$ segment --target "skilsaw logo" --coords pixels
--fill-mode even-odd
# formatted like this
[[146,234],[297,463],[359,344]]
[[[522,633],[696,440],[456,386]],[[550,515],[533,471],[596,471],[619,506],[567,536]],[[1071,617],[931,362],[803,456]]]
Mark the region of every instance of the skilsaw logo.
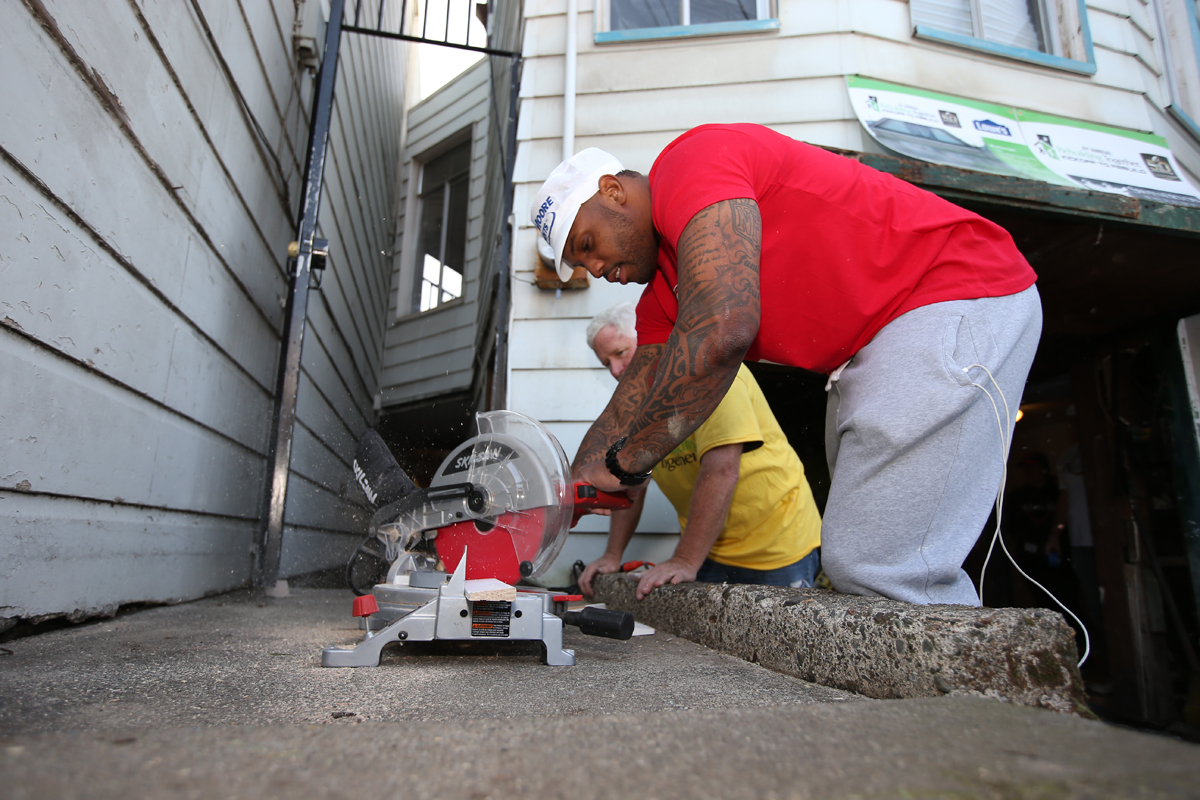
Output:
[[473,442],[462,449],[449,461],[442,473],[446,475],[456,473],[465,472],[473,468],[478,468],[517,458],[519,453],[503,443],[495,442],[481,443]]
[[374,505],[377,498],[377,492],[372,489],[365,474],[355,459],[352,463],[354,475],[362,488],[369,501]]

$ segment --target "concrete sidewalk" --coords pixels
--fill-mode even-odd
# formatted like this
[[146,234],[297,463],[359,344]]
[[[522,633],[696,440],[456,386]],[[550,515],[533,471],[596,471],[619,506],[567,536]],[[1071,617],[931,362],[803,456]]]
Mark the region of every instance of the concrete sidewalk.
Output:
[[237,594],[121,615],[114,619],[8,642],[0,660],[0,798],[212,797],[271,798],[377,796],[479,798],[521,795],[607,797],[628,791],[640,797],[1200,797],[1200,749],[1188,744],[1059,714],[970,697],[880,702],[806,683],[662,633],[625,642],[591,638],[568,628],[567,645],[577,651],[576,667],[545,667],[533,646],[410,644],[387,653],[380,667],[334,671],[318,666],[322,646],[357,640],[348,591],[297,590],[292,598],[272,599]]

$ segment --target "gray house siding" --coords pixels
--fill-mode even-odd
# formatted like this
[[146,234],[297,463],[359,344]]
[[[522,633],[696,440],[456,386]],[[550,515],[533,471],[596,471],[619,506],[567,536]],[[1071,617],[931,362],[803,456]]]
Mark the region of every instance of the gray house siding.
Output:
[[365,507],[350,467],[358,438],[374,421],[373,403],[378,391],[388,295],[389,253],[397,201],[395,176],[401,147],[406,48],[401,43],[343,33],[319,228],[321,236],[330,240],[330,254],[319,292],[310,296],[307,329],[302,359],[280,576],[287,577],[341,564],[365,531]]
[[[214,3],[85,4],[32,0],[0,5],[3,117],[0,128],[0,534],[0,619],[103,612],[122,603],[184,599],[247,584],[252,570],[286,281],[286,244],[292,237],[304,161],[312,77],[296,67],[291,32],[299,14],[309,35],[319,33],[319,3]],[[333,249],[322,287],[310,306],[284,555],[284,575],[329,564],[328,531],[348,531],[361,512],[345,496],[354,441],[372,412],[386,299],[386,252],[402,104],[404,45],[345,37],[321,226]]]

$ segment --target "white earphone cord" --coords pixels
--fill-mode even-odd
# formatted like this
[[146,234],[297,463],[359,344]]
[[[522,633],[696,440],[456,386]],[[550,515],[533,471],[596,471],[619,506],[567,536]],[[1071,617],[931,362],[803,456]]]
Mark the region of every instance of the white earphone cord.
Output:
[[1007,479],[1007,458],[1010,443],[1007,431],[1011,429],[1013,424],[1009,407],[1002,391],[992,374],[984,365],[976,363],[964,368],[964,373],[975,367],[983,369],[1000,396],[1006,410],[1007,428],[1001,421],[996,403],[988,390],[982,385],[972,381],[971,385],[981,390],[992,404],[1001,438],[1001,457],[1002,475],[996,501],[996,521],[995,530],[980,574],[979,589],[980,598],[982,603],[985,573],[998,539],[1003,551],[1018,573],[1040,589],[1079,625],[1084,637],[1084,652],[1077,665],[1081,667],[1090,655],[1090,636],[1086,627],[1075,613],[1068,608],[1049,590],[1030,576],[1021,568],[1008,550],[1001,534],[1001,526],[1004,492]]

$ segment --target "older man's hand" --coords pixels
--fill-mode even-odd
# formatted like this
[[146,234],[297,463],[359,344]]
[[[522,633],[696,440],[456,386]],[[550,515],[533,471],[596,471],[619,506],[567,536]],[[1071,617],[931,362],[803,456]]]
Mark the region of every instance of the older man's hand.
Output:
[[606,574],[617,572],[621,567],[620,557],[607,554],[588,565],[580,576],[578,583],[583,594],[589,597],[594,596],[593,578],[599,574]]
[[699,569],[675,557],[650,569],[641,576],[636,591],[637,600],[642,600],[656,588],[663,585],[695,581]]

